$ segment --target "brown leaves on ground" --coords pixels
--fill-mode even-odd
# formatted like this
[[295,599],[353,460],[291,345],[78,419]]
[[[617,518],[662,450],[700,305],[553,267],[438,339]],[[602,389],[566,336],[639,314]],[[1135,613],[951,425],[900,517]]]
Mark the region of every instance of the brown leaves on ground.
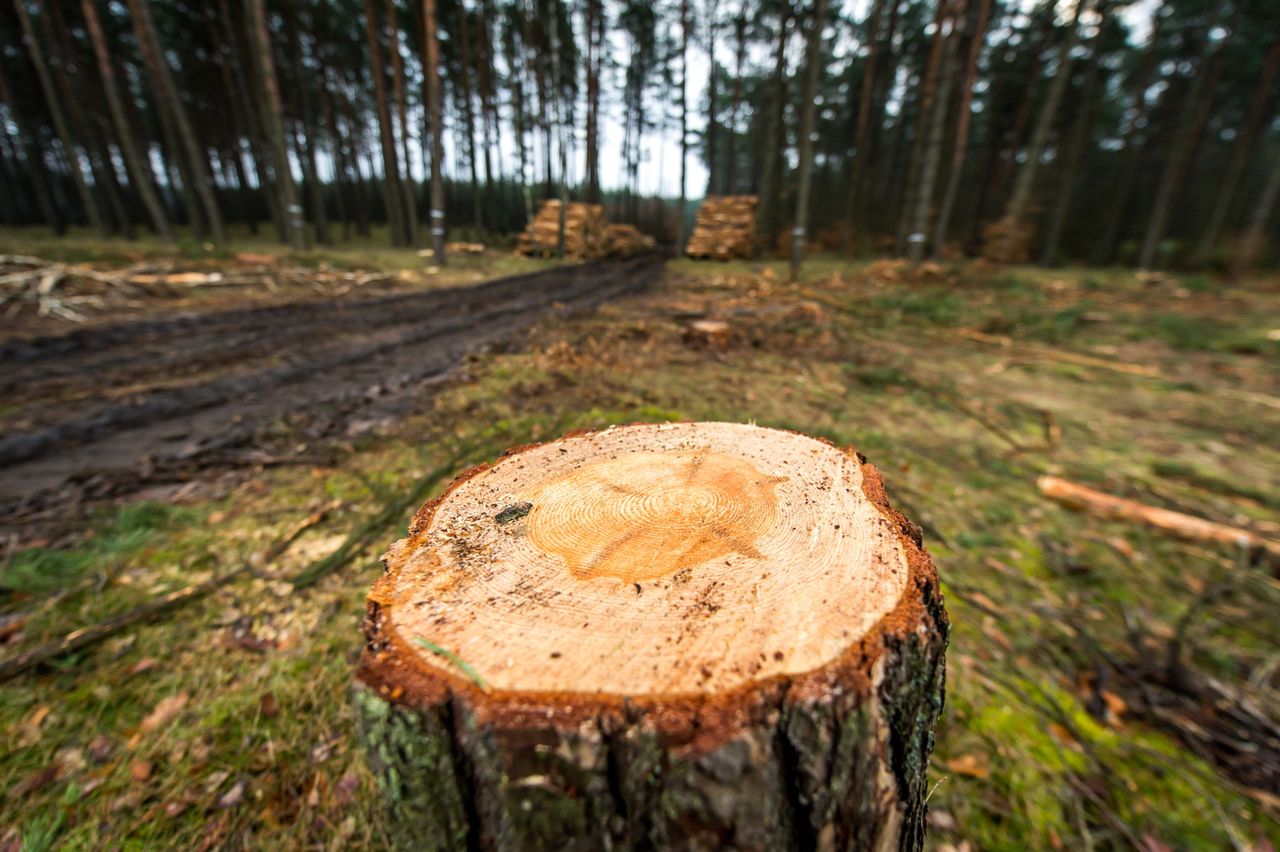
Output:
[[954,774],[972,778],[983,779],[989,777],[990,771],[985,757],[973,754],[965,754],[949,760],[945,763],[946,768]]
[[142,720],[136,733],[129,741],[129,748],[135,748],[144,740],[146,735],[153,733],[167,726],[178,716],[188,703],[189,697],[187,692],[183,691],[162,699],[148,715]]

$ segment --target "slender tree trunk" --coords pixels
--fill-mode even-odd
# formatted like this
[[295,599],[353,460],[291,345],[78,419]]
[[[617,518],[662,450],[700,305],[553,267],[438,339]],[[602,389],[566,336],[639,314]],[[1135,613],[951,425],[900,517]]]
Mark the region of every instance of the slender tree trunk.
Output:
[[[320,137],[319,129],[315,121],[310,89],[302,75],[303,70],[307,68],[304,62],[302,32],[295,17],[296,11],[290,7],[285,14],[288,37],[292,47],[294,84],[292,101],[296,116],[301,118],[301,133],[295,120],[295,149],[302,165],[307,192],[310,198],[311,215],[316,242],[329,246],[332,242],[329,229],[324,187],[319,171],[316,147]],[[304,26],[310,21],[303,21]]]
[[718,184],[717,179],[719,172],[718,119],[717,101],[718,91],[718,65],[716,59],[716,44],[719,20],[718,0],[709,0],[707,31],[707,51],[710,64],[708,83],[708,109],[706,131],[706,150],[708,173],[707,187],[704,194],[711,195]]
[[604,12],[602,0],[587,0],[586,8],[587,32],[586,92],[587,102],[585,145],[586,201],[597,204],[600,199],[599,160],[599,105],[601,84],[600,77],[600,64],[604,50],[603,38],[604,30]]
[[13,0],[19,19],[55,131],[66,153],[66,158],[72,178],[85,213],[91,227],[102,236],[107,236],[106,224],[84,175],[78,153],[65,116],[44,55],[37,38],[25,0]]
[[1042,59],[1052,35],[1057,0],[1046,0],[1037,18],[1029,22],[1024,38],[1030,43],[1030,61],[1025,73],[1025,82],[1014,119],[1005,133],[991,133],[984,167],[979,173],[989,177],[979,182],[968,242],[972,248],[981,244],[983,226],[992,215],[990,209],[1005,199],[1007,186],[1017,164],[1017,157],[1041,82]]
[[[955,0],[955,4],[948,14],[951,20],[950,32],[944,36],[943,54],[939,71],[940,85],[936,86],[932,112],[927,116],[928,131],[924,146],[922,169],[915,197],[906,244],[908,258],[913,265],[918,264],[925,255],[928,223],[941,156],[948,109],[948,94],[951,90],[950,81],[959,39],[958,28],[965,15],[965,0]],[[922,115],[922,125],[927,117]],[[944,25],[939,31],[947,29]]]
[[192,186],[188,187],[199,201],[214,243],[225,243],[226,236],[222,218],[215,199],[207,152],[202,149],[186,111],[181,102],[173,76],[166,60],[150,13],[149,0],[127,0],[142,53],[158,95],[158,101],[169,114],[175,127],[179,143],[189,163]]
[[993,0],[979,0],[978,18],[969,47],[957,119],[954,134],[950,173],[938,214],[936,228],[932,244],[932,254],[937,257],[944,246],[964,170],[972,115],[972,101],[979,61],[984,43]]
[[557,245],[557,255],[562,259],[565,255],[565,234],[568,203],[567,166],[568,162],[566,134],[562,98],[563,85],[560,28],[560,13],[559,0],[553,0],[551,19],[549,25],[552,68],[551,83],[555,109],[555,120],[559,153],[558,195],[560,200]]
[[688,121],[688,73],[689,15],[688,0],[681,0],[680,9],[681,37],[681,71],[679,96],[680,110],[680,141],[679,145],[681,154],[679,199],[677,209],[676,244],[675,249],[677,257],[683,255],[685,240],[685,220],[687,197]]
[[138,149],[119,94],[114,70],[93,0],[81,0],[82,12],[97,61],[99,73],[115,129],[115,134],[134,186],[151,220],[157,234],[166,241],[173,241],[173,233],[163,206],[153,185],[153,174]]
[[785,98],[786,54],[793,11],[790,0],[786,0],[779,12],[779,24],[773,74],[764,143],[764,157],[760,197],[759,233],[771,250],[777,237],[779,213],[778,209],[780,192],[782,159],[785,146],[785,129],[784,124]]
[[[459,7],[459,23],[458,46],[461,65],[461,80],[462,84],[461,101],[463,112],[467,150],[466,156],[469,171],[474,222],[476,232],[483,233],[485,228],[479,178],[475,120],[475,106],[473,101],[471,74],[473,65],[469,15],[465,5]],[[547,144],[547,157],[548,185],[550,185],[551,141],[550,129],[548,127]]]
[[801,115],[799,133],[799,153],[797,198],[791,242],[790,276],[792,283],[798,279],[802,262],[808,216],[813,160],[813,135],[815,120],[815,99],[818,81],[823,64],[822,31],[825,26],[827,0],[815,0],[807,36],[805,76],[801,96]]
[[728,132],[729,136],[726,148],[726,168],[722,193],[726,195],[736,194],[738,190],[737,176],[738,162],[737,142],[739,113],[742,97],[743,68],[746,51],[746,16],[740,13],[735,22],[735,35],[736,51],[734,83]]
[[[1215,48],[1206,36],[1205,49],[1202,53],[1197,70],[1185,99],[1177,130],[1162,173],[1137,260],[1137,267],[1147,269],[1153,268],[1175,194],[1182,183],[1208,112],[1228,40]],[[1222,14],[1219,10],[1205,32],[1212,31]]]
[[[895,254],[906,255],[911,237],[918,235],[923,240],[924,234],[917,232],[913,233],[910,227],[921,190],[920,181],[935,101],[945,100],[945,87],[939,85],[942,68],[943,48],[947,41],[944,33],[948,7],[950,0],[939,0],[934,21],[934,33],[922,85],[918,115],[913,123],[912,138],[895,234]],[[938,95],[941,88],[944,95]]]
[[1056,119],[1057,113],[1071,75],[1072,55],[1079,37],[1079,18],[1090,5],[1090,0],[1082,0],[1075,7],[1073,17],[1059,51],[1059,66],[1052,80],[1026,152],[1026,159],[1018,173],[1012,194],[1001,222],[1001,230],[995,242],[1005,244],[995,248],[1006,256],[1008,246],[1019,239],[1019,232],[1024,228],[1039,163]]
[[1151,78],[1158,65],[1161,43],[1160,32],[1161,19],[1158,6],[1154,11],[1154,23],[1149,43],[1133,87],[1135,93],[1133,106],[1134,116],[1123,136],[1122,143],[1123,154],[1118,174],[1118,183],[1114,188],[1109,199],[1106,224],[1092,260],[1098,264],[1109,264],[1114,260],[1123,224],[1127,220],[1126,215],[1136,174],[1140,149],[1139,136],[1148,111],[1146,93],[1150,87]]
[[38,208],[55,236],[62,236],[66,230],[66,222],[62,216],[50,187],[52,183],[35,128],[18,109],[0,63],[0,100],[8,105],[10,116],[16,126],[18,138],[21,142]]
[[868,50],[863,69],[853,143],[853,150],[846,189],[845,213],[841,227],[841,241],[842,253],[847,252],[851,244],[851,234],[859,217],[858,210],[862,193],[868,149],[871,109],[875,91],[876,69],[879,51],[879,29],[885,0],[874,0],[867,22],[867,42]]
[[1266,231],[1267,223],[1273,213],[1280,198],[1280,155],[1274,157],[1269,176],[1250,217],[1249,224],[1242,238],[1233,262],[1232,272],[1235,277],[1243,277],[1251,271],[1266,243]]
[[373,79],[383,163],[384,183],[384,194],[392,245],[401,246],[406,244],[406,234],[403,204],[403,193],[400,187],[399,168],[391,113],[386,90],[386,75],[380,42],[382,30],[372,0],[364,0],[367,41],[370,58],[370,68]]
[[1192,265],[1203,266],[1207,263],[1228,215],[1246,164],[1254,149],[1271,92],[1272,85],[1280,63],[1280,39],[1272,43],[1245,122],[1243,131],[1232,146],[1232,155],[1225,174],[1219,185],[1210,215],[1192,258]]
[[387,14],[389,38],[389,52],[392,64],[393,84],[401,135],[401,149],[404,165],[404,179],[400,181],[404,199],[406,242],[413,247],[418,247],[418,231],[416,190],[411,171],[410,144],[404,65],[399,43],[399,28],[396,19],[397,8],[395,0],[387,0]]
[[1099,66],[1103,48],[1102,41],[1111,7],[1106,0],[1098,2],[1098,29],[1086,68],[1078,107],[1063,157],[1061,183],[1055,195],[1053,207],[1040,258],[1041,265],[1050,266],[1055,263],[1059,248],[1061,237],[1079,176],[1080,165],[1092,133],[1098,89]]
[[440,62],[437,34],[437,11],[436,0],[424,0],[425,37],[425,70],[427,81],[430,121],[431,145],[431,231],[434,261],[439,267],[446,263],[444,240],[446,223],[444,190],[442,173],[443,147],[442,141],[443,129],[439,67]]
[[289,245],[296,250],[306,249],[306,236],[301,207],[294,186],[283,125],[283,110],[273,56],[264,0],[248,0],[251,26],[253,33],[257,75],[261,83],[261,117],[269,138],[273,156],[275,176]]

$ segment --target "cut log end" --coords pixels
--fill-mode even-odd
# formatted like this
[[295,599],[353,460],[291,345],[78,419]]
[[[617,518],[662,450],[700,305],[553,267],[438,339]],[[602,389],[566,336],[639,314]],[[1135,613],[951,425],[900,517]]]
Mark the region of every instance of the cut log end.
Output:
[[[371,592],[358,691],[372,762],[386,784],[398,824],[520,848],[552,846],[570,837],[610,838],[613,846],[734,844],[773,848],[836,841],[839,848],[918,844],[923,830],[924,770],[941,701],[946,622],[934,570],[910,524],[888,505],[879,475],[857,455],[795,433],[734,424],[692,423],[620,427],[517,449],[492,466],[474,469],[417,514],[408,536],[386,556],[388,571]],[[550,804],[568,823],[529,813]]]

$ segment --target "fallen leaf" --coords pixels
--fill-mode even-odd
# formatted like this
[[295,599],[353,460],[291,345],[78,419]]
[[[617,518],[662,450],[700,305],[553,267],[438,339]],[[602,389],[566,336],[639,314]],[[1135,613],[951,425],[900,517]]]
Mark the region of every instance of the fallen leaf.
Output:
[[147,781],[152,776],[153,766],[149,761],[138,759],[134,759],[130,765],[130,775],[133,781],[139,783]]
[[354,771],[348,771],[337,782],[334,789],[336,803],[340,806],[345,806],[351,803],[354,799],[359,787],[359,775]]
[[179,692],[160,701],[152,711],[142,721],[139,727],[139,733],[148,733],[153,732],[167,725],[175,719],[186,705],[189,699],[187,692]]
[[178,817],[188,809],[189,803],[182,801],[173,801],[165,804],[164,809],[165,815],[171,819]]
[[59,769],[57,763],[51,763],[42,769],[33,771],[22,778],[9,792],[10,798],[18,798],[43,788],[56,779],[58,775]]
[[61,775],[77,772],[84,769],[87,765],[83,751],[75,747],[66,747],[55,753],[54,762],[57,766]]
[[93,741],[88,746],[88,756],[92,757],[94,764],[103,764],[111,758],[111,751],[114,747],[110,737],[105,734],[99,734],[99,736],[93,737]]
[[262,695],[260,701],[260,711],[263,717],[270,719],[274,718],[278,715],[279,709],[278,702],[274,694],[269,692]]
[[238,806],[243,802],[245,787],[245,782],[241,779],[229,790],[218,799],[218,807],[224,809],[230,809]]
[[948,770],[958,775],[982,779],[990,775],[985,759],[973,754],[967,754],[949,760],[944,764]]
[[149,657],[145,657],[137,662],[129,671],[129,675],[136,675],[144,673],[153,669],[159,664],[156,659]]

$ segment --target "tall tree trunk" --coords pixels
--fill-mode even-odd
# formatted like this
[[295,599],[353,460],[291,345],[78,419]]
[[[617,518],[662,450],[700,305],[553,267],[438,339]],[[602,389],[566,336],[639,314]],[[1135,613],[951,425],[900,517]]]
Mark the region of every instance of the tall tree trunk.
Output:
[[937,256],[944,246],[963,174],[967,151],[968,138],[972,121],[972,101],[979,61],[985,40],[987,26],[990,16],[992,0],[979,0],[978,18],[970,42],[955,129],[949,178],[939,210],[932,246],[932,255]]
[[[950,30],[945,36],[938,76],[941,82],[936,86],[932,111],[927,117],[928,129],[924,145],[920,179],[916,191],[906,243],[907,255],[912,264],[918,264],[925,255],[928,223],[940,161],[949,103],[947,95],[952,89],[950,82],[959,40],[959,26],[964,17],[966,0],[956,0],[949,14],[951,27],[941,26],[939,32]],[[926,116],[921,116],[921,123],[925,122]]]
[[[484,219],[479,180],[474,107],[472,96],[471,72],[472,68],[472,49],[468,11],[464,5],[459,6],[459,49],[461,68],[462,91],[460,96],[463,110],[467,148],[467,157],[470,179],[474,224],[476,232],[484,233]],[[547,158],[548,184],[550,184],[551,152],[550,146],[551,136],[548,128],[547,143]]]
[[222,218],[215,199],[207,152],[202,149],[186,111],[181,102],[173,76],[166,60],[150,13],[149,0],[127,0],[140,46],[162,106],[170,115],[177,132],[178,140],[188,160],[193,185],[187,189],[194,192],[199,201],[214,243],[225,243],[226,236]]
[[726,153],[726,167],[722,194],[731,195],[738,193],[737,173],[738,165],[738,153],[737,148],[739,112],[742,96],[743,69],[746,51],[746,27],[747,21],[745,15],[740,13],[735,20],[735,38],[736,48],[735,71],[729,126],[728,130],[729,136]]
[[401,137],[401,149],[404,165],[404,177],[400,182],[403,194],[405,216],[404,225],[407,245],[418,247],[418,231],[416,190],[411,171],[410,144],[404,66],[399,44],[399,28],[396,19],[397,8],[395,0],[387,0],[387,15],[389,39],[389,52],[392,64],[393,85],[398,114]]
[[586,93],[587,102],[585,150],[586,201],[597,204],[600,199],[599,158],[599,105],[601,84],[600,77],[600,65],[604,51],[604,12],[602,0],[586,0],[587,36]]
[[[909,239],[912,235],[910,227],[917,200],[921,190],[920,181],[935,101],[945,100],[945,88],[938,85],[942,67],[943,48],[947,41],[944,32],[949,0],[939,0],[934,21],[934,31],[921,89],[919,108],[912,129],[912,136],[905,180],[902,185],[901,200],[895,233],[895,253],[899,255],[907,254]],[[940,87],[944,90],[944,96],[939,96]]]
[[551,93],[555,104],[555,120],[559,154],[558,194],[560,199],[557,244],[557,255],[562,259],[565,255],[565,235],[568,200],[567,167],[568,161],[565,120],[563,114],[563,85],[560,28],[560,0],[552,0],[551,19],[549,24],[552,71],[551,79],[552,87]]
[[[1059,66],[1049,88],[1026,152],[1026,159],[1018,172],[1012,194],[1000,223],[993,248],[1000,256],[1008,256],[1019,241],[1025,225],[1040,159],[1049,139],[1070,75],[1073,52],[1078,40],[1080,15],[1091,5],[1089,0],[1082,0],[1075,7],[1072,19],[1059,51]],[[1013,253],[1021,253],[1022,249],[1018,248]]]
[[[1163,236],[1174,197],[1184,178],[1210,107],[1211,101],[1229,38],[1216,47],[1206,36],[1204,49],[1184,103],[1177,130],[1162,173],[1137,260],[1137,267],[1145,269],[1152,268]],[[1215,12],[1206,33],[1215,28],[1221,16],[1221,10]]]
[[153,175],[149,164],[145,161],[136,144],[118,89],[114,69],[93,0],[81,0],[81,8],[96,58],[101,79],[115,129],[115,134],[134,186],[149,216],[157,234],[166,241],[172,241],[174,237],[167,215],[153,184]]
[[35,127],[27,121],[25,116],[19,112],[3,70],[3,63],[0,63],[0,100],[8,105],[10,118],[15,122],[18,137],[22,145],[22,153],[26,160],[32,186],[41,215],[56,237],[66,232],[66,223],[50,190],[52,181],[48,171]]
[[283,109],[272,51],[264,0],[248,0],[254,48],[252,52],[261,86],[261,118],[269,139],[272,150],[275,176],[289,245],[296,250],[306,249],[306,236],[301,207],[294,186],[283,123]]
[[1242,238],[1234,259],[1232,270],[1233,275],[1238,278],[1248,274],[1253,267],[1266,242],[1266,232],[1267,222],[1273,213],[1280,198],[1280,155],[1274,157],[1270,173],[1264,188],[1250,217],[1248,226]]
[[1271,45],[1247,115],[1243,130],[1232,146],[1232,155],[1225,174],[1219,185],[1210,215],[1192,258],[1192,265],[1204,266],[1208,261],[1229,212],[1249,157],[1252,153],[1260,130],[1274,79],[1280,64],[1280,39]]
[[760,201],[759,233],[766,243],[766,247],[772,250],[779,226],[779,203],[782,163],[785,146],[784,114],[785,110],[785,82],[787,63],[786,55],[793,12],[791,0],[785,0],[779,11],[779,24],[773,74],[771,84],[771,100],[767,107],[768,111],[763,151],[764,157],[761,182]]
[[[294,70],[293,102],[295,114],[301,119],[301,133],[295,120],[295,148],[303,168],[305,183],[310,202],[315,238],[318,243],[328,245],[332,243],[328,223],[324,186],[319,173],[316,148],[320,135],[314,116],[309,83],[314,76],[308,73],[304,79],[303,72],[308,66],[304,63],[302,33],[295,16],[296,10],[291,5],[284,15],[292,50]],[[305,27],[311,22],[304,20],[303,25]]]
[[1123,155],[1118,173],[1118,183],[1110,194],[1103,235],[1092,258],[1093,262],[1100,265],[1110,263],[1114,260],[1128,209],[1130,197],[1138,169],[1138,158],[1140,151],[1139,137],[1148,112],[1146,93],[1150,87],[1151,78],[1158,65],[1162,43],[1160,32],[1162,19],[1159,5],[1153,12],[1154,24],[1148,45],[1132,89],[1135,93],[1133,107],[1134,114],[1122,138]]
[[38,41],[25,0],[13,0],[20,22],[56,134],[63,147],[71,175],[86,216],[92,228],[103,237],[107,235],[106,223],[83,173],[79,155],[43,52]]
[[675,248],[677,256],[683,255],[685,239],[685,221],[687,193],[688,127],[688,73],[689,15],[688,0],[681,0],[680,7],[681,39],[681,71],[679,96],[680,110],[680,137],[679,144],[681,155],[677,213],[676,244]]
[[439,267],[446,263],[444,240],[446,223],[445,214],[445,201],[442,171],[443,151],[443,127],[441,103],[442,96],[439,69],[439,51],[437,35],[437,0],[424,0],[425,38],[425,70],[427,82],[431,140],[431,231],[434,261]]
[[1107,0],[1100,0],[1097,9],[1099,18],[1093,44],[1085,71],[1078,107],[1062,159],[1062,179],[1054,198],[1054,203],[1040,257],[1040,265],[1051,266],[1056,262],[1061,237],[1079,176],[1080,165],[1092,133],[1098,89],[1099,68],[1103,47],[1102,42],[1111,8]]
[[719,162],[717,97],[718,93],[718,65],[716,59],[716,40],[718,32],[719,17],[718,0],[709,0],[707,31],[707,51],[710,64],[708,83],[708,109],[706,131],[706,144],[708,175],[706,195],[712,194],[715,187],[719,185],[717,181]]
[[1023,37],[1029,44],[1030,63],[1025,73],[1023,89],[1013,121],[1004,133],[991,133],[984,166],[978,174],[988,176],[979,182],[976,202],[970,226],[969,245],[973,248],[981,245],[983,225],[994,216],[990,209],[1001,203],[1006,197],[1006,188],[1017,164],[1017,157],[1041,83],[1043,56],[1052,37],[1057,0],[1046,0],[1038,13],[1029,21]]
[[815,0],[807,36],[805,76],[801,96],[801,112],[799,134],[799,152],[797,198],[791,242],[790,275],[792,283],[798,279],[802,262],[808,216],[813,158],[813,141],[815,118],[815,99],[818,81],[823,64],[822,31],[825,26],[827,0]]
[[391,114],[386,89],[386,76],[380,41],[382,30],[372,0],[364,0],[367,41],[370,58],[370,70],[373,78],[375,99],[383,164],[384,194],[392,246],[405,246],[405,223],[403,207],[403,193],[400,187],[398,159]]
[[847,252],[851,243],[850,237],[853,230],[861,225],[858,213],[861,202],[866,162],[869,155],[868,144],[871,111],[875,88],[877,63],[879,52],[879,29],[885,0],[875,0],[867,20],[867,39],[868,51],[863,70],[853,144],[853,152],[846,189],[845,213],[841,228],[841,240],[842,252]]

